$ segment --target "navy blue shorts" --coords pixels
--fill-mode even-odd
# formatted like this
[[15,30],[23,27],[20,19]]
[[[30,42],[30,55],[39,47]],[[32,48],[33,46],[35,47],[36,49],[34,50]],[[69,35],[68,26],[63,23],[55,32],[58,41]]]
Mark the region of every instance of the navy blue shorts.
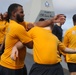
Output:
[[49,65],[39,64],[35,63],[35,65],[34,63],[30,71],[29,75],[64,75],[63,70],[63,69],[60,63],[55,64],[53,65]]
[[69,71],[70,72],[76,72],[76,63],[67,63]]
[[4,66],[0,66],[0,75],[27,75],[27,70],[25,65],[22,69],[16,69],[16,70],[3,67]]

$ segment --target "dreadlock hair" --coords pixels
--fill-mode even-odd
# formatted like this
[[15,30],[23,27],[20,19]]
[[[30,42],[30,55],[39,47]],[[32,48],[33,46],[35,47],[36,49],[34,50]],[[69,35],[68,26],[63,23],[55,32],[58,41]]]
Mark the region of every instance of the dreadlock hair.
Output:
[[8,12],[7,10],[8,16],[8,20],[11,19],[12,13],[12,12],[17,10],[18,6],[22,7],[22,5],[15,3],[11,4],[8,8]]

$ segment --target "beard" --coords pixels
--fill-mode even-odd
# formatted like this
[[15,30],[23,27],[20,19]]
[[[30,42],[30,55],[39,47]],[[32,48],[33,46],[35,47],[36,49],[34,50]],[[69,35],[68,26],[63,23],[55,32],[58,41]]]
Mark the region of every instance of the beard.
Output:
[[18,22],[23,22],[24,20],[23,16],[22,18],[18,13],[16,17],[16,18]]

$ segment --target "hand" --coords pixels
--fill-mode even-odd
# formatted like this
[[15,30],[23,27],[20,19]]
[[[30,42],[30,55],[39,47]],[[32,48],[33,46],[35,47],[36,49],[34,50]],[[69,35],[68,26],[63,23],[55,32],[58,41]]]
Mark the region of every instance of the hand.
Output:
[[11,56],[10,54],[11,59],[15,61],[17,59],[18,55],[18,51],[16,47],[14,46],[12,49]]
[[53,17],[53,23],[60,23],[61,19],[65,16],[61,15],[57,15]]
[[34,24],[33,23],[30,23],[27,25],[27,29],[25,30],[29,31],[33,26],[34,28]]

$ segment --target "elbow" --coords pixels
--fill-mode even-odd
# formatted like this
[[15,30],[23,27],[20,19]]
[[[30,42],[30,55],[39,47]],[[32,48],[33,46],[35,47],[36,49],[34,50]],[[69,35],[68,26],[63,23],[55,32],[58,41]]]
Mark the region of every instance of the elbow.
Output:
[[33,47],[33,41],[29,41],[31,42],[26,43],[26,46],[30,49],[34,48]]
[[32,49],[33,49],[33,46],[30,46],[27,48]]

